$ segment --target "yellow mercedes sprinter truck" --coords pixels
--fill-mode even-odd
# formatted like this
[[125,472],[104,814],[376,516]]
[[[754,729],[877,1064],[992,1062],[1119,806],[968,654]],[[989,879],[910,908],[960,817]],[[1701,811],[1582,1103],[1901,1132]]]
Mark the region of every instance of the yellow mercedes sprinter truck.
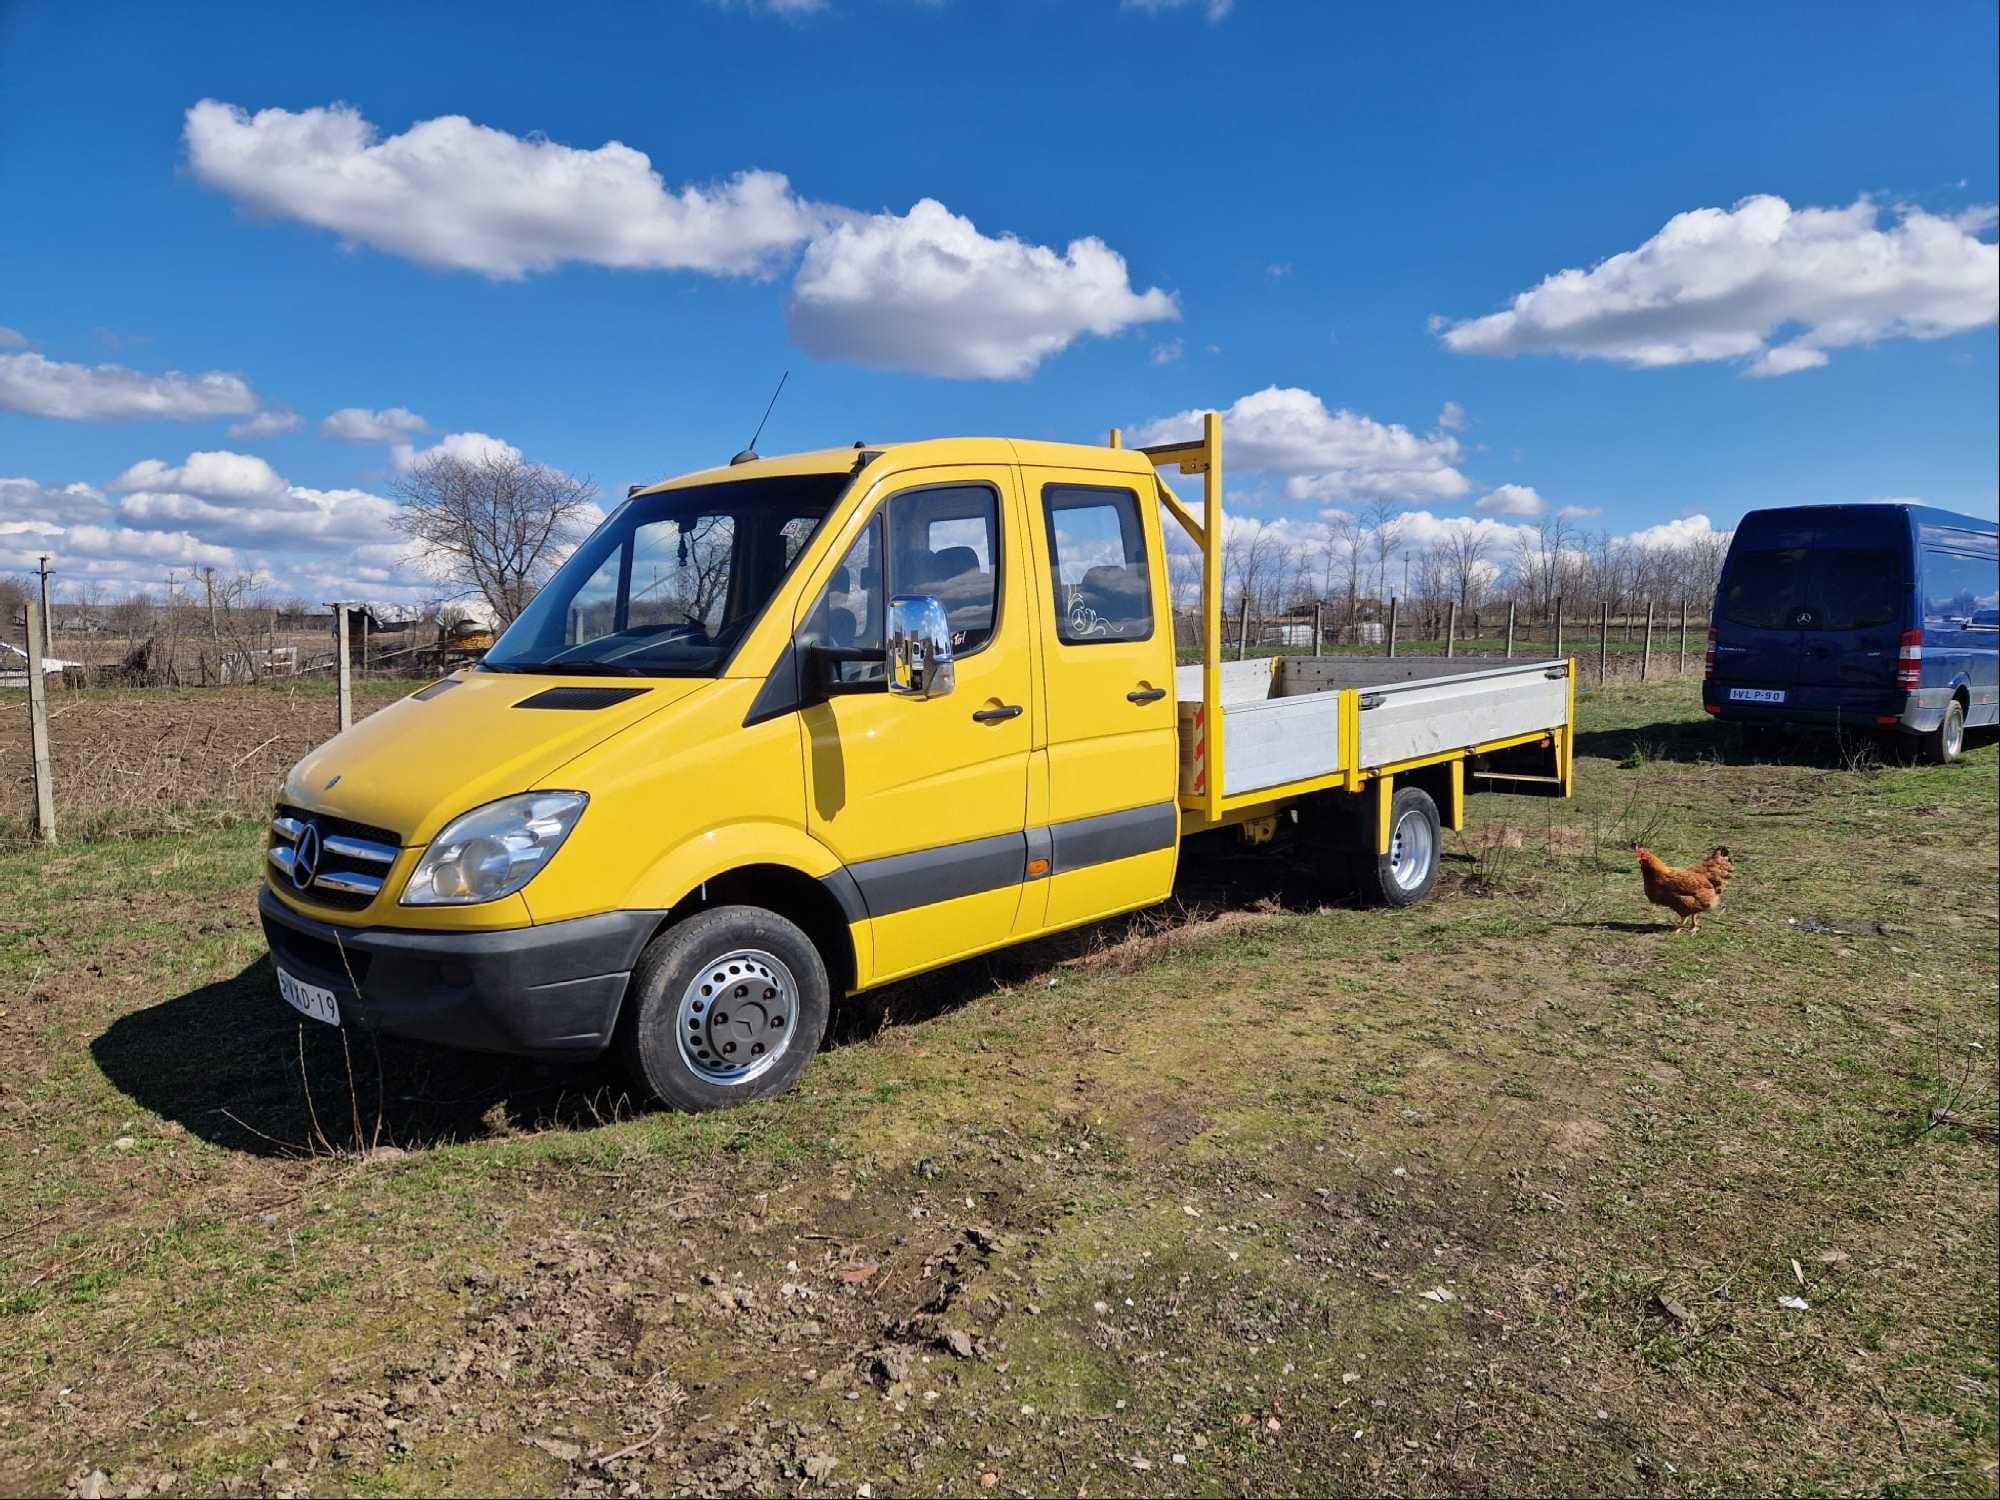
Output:
[[[1297,657],[1222,661],[1221,437],[1212,414],[1199,440],[1145,450],[965,437],[738,461],[635,491],[567,561],[483,659],[366,718],[307,756],[285,778],[271,824],[260,912],[283,998],[311,1019],[466,1048],[566,1059],[617,1047],[643,1087],[674,1107],[705,1110],[784,1091],[812,1061],[836,998],[986,951],[1161,901],[1171,893],[1181,840],[1207,834],[1267,843],[1282,826],[1376,901],[1407,906],[1437,879],[1441,829],[1462,827],[1468,786],[1567,796],[1572,770],[1573,676],[1568,661]],[[1202,558],[1202,659],[1177,666],[1163,532],[1181,526]],[[1200,508],[1162,481],[1162,468],[1202,478]]]

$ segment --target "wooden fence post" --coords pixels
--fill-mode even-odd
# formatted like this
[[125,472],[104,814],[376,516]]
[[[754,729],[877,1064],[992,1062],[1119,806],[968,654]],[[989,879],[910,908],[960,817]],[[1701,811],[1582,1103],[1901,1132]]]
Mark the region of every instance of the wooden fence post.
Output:
[[1680,602],[1679,657],[1677,665],[1677,675],[1684,675],[1686,662],[1687,626],[1688,621],[1687,610],[1687,601],[1684,596]]
[[346,603],[335,601],[335,617],[338,723],[338,731],[345,732],[352,724],[351,677],[351,666],[349,654],[350,627]]
[[1398,600],[1396,596],[1392,596],[1389,602],[1389,615],[1387,627],[1386,653],[1390,658],[1395,655],[1397,639],[1398,613]]
[[1559,658],[1563,655],[1564,634],[1563,611],[1563,600],[1560,595],[1555,598],[1554,655]]
[[1316,601],[1313,607],[1313,654],[1316,658],[1322,655],[1322,604]]
[[1654,618],[1654,603],[1649,599],[1647,603],[1642,662],[1642,682],[1650,680],[1650,661],[1652,646]]
[[1510,660],[1514,654],[1516,607],[1515,602],[1510,600],[1508,604],[1505,655]]
[[49,749],[47,691],[44,664],[45,621],[40,604],[31,599],[26,604],[28,667],[28,696],[31,742],[31,764],[34,799],[34,836],[43,843],[55,843],[56,831],[51,754]]
[[1448,603],[1446,647],[1446,658],[1451,658],[1455,656],[1456,628],[1457,622],[1457,603],[1454,599]]
[[1246,656],[1250,605],[1247,593],[1242,602],[1239,630],[1239,642],[1238,661],[1243,660]]
[[1600,672],[1599,677],[1601,687],[1608,681],[1608,654],[1609,612],[1608,601],[1602,601],[1600,607]]

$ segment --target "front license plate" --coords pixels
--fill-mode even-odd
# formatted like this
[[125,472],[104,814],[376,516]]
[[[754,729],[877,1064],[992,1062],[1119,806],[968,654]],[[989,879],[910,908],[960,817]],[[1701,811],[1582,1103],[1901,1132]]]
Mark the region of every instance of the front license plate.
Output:
[[341,1025],[337,998],[332,991],[300,980],[279,968],[276,972],[281,996],[299,1012],[313,1019],[335,1026]]
[[1787,696],[1785,690],[1742,688],[1732,688],[1729,693],[1730,701],[1783,704]]

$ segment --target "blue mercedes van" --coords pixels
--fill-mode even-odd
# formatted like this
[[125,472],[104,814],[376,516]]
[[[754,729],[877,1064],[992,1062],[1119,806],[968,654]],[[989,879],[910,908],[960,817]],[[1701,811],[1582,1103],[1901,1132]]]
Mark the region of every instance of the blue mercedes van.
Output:
[[1704,670],[1703,707],[1718,718],[1742,723],[1892,731],[1913,738],[1928,760],[1949,761],[1962,751],[1966,727],[2000,723],[2000,529],[1995,522],[1912,504],[1869,503],[1768,509],[1749,512],[1737,528],[1720,576]]

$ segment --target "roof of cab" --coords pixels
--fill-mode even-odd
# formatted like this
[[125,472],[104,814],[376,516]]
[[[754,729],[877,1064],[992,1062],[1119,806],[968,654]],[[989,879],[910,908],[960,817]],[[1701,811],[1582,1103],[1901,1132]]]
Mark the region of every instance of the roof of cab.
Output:
[[1150,472],[1150,461],[1137,449],[1114,449],[1106,446],[986,437],[947,437],[908,442],[870,444],[768,456],[738,464],[725,464],[637,487],[631,493],[636,496],[744,479],[847,472],[853,470],[864,452],[892,457],[897,471],[953,464],[1001,464],[1028,463],[1140,473]]

